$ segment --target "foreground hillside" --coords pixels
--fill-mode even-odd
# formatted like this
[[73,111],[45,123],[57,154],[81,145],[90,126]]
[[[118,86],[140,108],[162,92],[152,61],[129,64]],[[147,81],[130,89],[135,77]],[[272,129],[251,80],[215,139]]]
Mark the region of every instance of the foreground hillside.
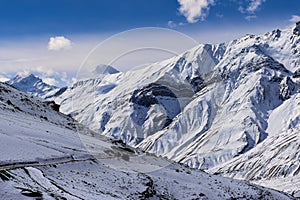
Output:
[[[92,132],[76,123],[73,119],[57,112],[58,108],[57,104],[47,102],[34,98],[7,85],[0,83],[0,139],[1,143],[0,170],[0,193],[1,199],[134,199],[148,199],[152,197],[158,199],[221,199],[240,198],[257,199],[261,198],[270,199],[290,199],[291,197],[279,192],[244,182],[207,174],[197,170],[192,170],[175,163],[143,153],[139,153],[119,142],[112,143],[110,140],[97,136]],[[87,146],[94,151],[92,155],[85,150]],[[81,133],[79,138],[77,131]]]

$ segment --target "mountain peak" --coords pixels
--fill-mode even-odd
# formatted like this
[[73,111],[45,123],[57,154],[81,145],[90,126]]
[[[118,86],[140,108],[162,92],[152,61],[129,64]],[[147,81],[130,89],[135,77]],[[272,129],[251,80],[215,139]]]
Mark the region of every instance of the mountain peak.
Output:
[[39,78],[33,74],[28,72],[23,72],[25,73],[19,73],[13,78],[17,78],[22,79],[30,77],[33,78]]
[[18,84],[28,85],[30,84],[34,84],[34,83],[42,81],[40,78],[30,73],[20,73],[18,74],[13,78],[6,82],[7,83],[14,86]]
[[296,26],[293,30],[293,32],[294,34],[299,36],[300,34],[300,21],[298,21],[297,23],[296,21]]
[[104,74],[102,75],[112,74],[119,73],[119,71],[111,66],[110,65],[100,64],[101,65],[97,65],[93,70],[92,73],[97,75],[101,75]]
[[30,73],[25,73],[21,74],[17,74],[15,77],[8,81],[6,83],[13,86],[14,87],[19,90],[26,92],[35,96],[42,96],[51,91],[58,88],[55,86],[53,86],[46,83],[40,78]]

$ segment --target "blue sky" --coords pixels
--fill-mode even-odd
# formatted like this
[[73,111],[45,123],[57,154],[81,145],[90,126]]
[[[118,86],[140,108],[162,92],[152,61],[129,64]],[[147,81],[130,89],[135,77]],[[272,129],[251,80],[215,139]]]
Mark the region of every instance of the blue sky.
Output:
[[[262,3],[251,13],[246,11],[252,0],[206,0],[213,3],[208,6],[209,11],[205,10],[207,16],[201,19],[196,23],[187,23],[186,18],[179,12],[180,3],[176,0],[77,0],[53,0],[49,1],[37,0],[2,0],[0,3],[0,25],[2,29],[0,33],[1,39],[7,37],[11,37],[47,35],[62,35],[94,33],[109,32],[113,33],[139,27],[152,26],[157,27],[167,27],[170,20],[176,24],[185,23],[175,28],[181,31],[189,32],[204,29],[206,30],[213,29],[217,26],[225,27],[234,25],[237,26],[245,26],[246,22],[251,27],[263,26],[267,24],[282,26],[293,15],[300,14],[299,0],[257,0]],[[257,17],[250,20],[244,19],[248,16]],[[238,8],[244,8],[244,13]]]
[[201,43],[216,43],[233,39],[249,33],[255,34],[270,31],[276,28],[285,28],[291,25],[293,21],[300,19],[300,7],[299,0],[50,0],[0,0],[0,64],[1,68],[0,79],[9,78],[15,73],[22,71],[33,71],[41,74],[50,80],[51,75],[66,73],[68,77],[73,76],[83,60],[91,49],[100,42],[111,36],[120,32],[136,28],[147,27],[156,27],[169,28],[186,34]]

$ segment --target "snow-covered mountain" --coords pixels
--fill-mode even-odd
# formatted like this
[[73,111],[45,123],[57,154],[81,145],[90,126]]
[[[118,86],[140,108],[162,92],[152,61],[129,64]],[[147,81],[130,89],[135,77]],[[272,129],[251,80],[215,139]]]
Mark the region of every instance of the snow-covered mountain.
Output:
[[[296,110],[298,96],[300,64],[300,22],[293,27],[285,30],[275,30],[262,35],[248,35],[230,42],[216,45],[207,44],[198,46],[180,55],[170,59],[139,70],[122,73],[110,74],[100,78],[93,78],[78,82],[71,87],[55,101],[60,104],[62,113],[70,114],[77,120],[94,130],[115,139],[120,139],[132,146],[186,164],[191,167],[218,173],[228,176],[256,181],[261,184],[287,191],[295,195],[299,195],[300,186],[296,183],[300,166],[299,157],[299,143],[300,139],[298,133],[300,112]],[[272,185],[273,180],[285,181],[285,185]]]
[[92,73],[96,75],[103,75],[112,74],[119,73],[119,71],[111,66],[109,65],[99,64],[101,65],[96,66],[94,70],[92,70]]
[[[199,199],[230,199],[234,198],[255,199],[292,199],[292,197],[283,193],[245,182],[207,174],[197,170],[193,170],[170,161],[131,149],[118,142],[112,142],[80,125],[71,118],[58,112],[58,106],[52,102],[46,102],[19,91],[6,84],[0,83],[0,152],[0,199],[96,199]],[[94,151],[92,155],[87,150],[87,146]]]
[[55,97],[61,94],[66,88],[59,89],[58,87],[52,85],[46,84],[48,83],[43,82],[43,80],[36,76],[32,74],[19,74],[10,80],[6,82],[7,84],[11,85],[19,90],[23,91],[32,95],[47,99]]
[[101,78],[107,75],[115,74],[121,72],[109,65],[103,64],[99,64],[99,65],[91,67],[92,68],[87,68],[83,66],[82,65],[80,73],[77,74],[77,79],[81,80],[88,79],[92,79]]

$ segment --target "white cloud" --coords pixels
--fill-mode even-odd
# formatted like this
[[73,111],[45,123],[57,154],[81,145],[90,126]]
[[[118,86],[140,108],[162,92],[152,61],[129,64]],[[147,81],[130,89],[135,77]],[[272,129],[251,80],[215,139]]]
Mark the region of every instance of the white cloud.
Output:
[[250,2],[248,6],[246,8],[242,6],[239,6],[238,11],[242,13],[242,14],[246,14],[248,15],[244,18],[249,21],[258,17],[255,14],[255,13],[259,8],[262,4],[263,3],[267,1],[265,0],[249,0]]
[[216,17],[221,19],[225,16],[222,14],[218,13],[217,12]]
[[0,74],[0,82],[5,82],[9,80],[10,79],[2,74]]
[[48,67],[49,68],[47,68],[43,66],[40,66],[36,67],[35,71],[40,73],[45,74],[49,76],[56,74],[53,69]]
[[30,75],[30,71],[26,69],[26,70],[21,71],[17,72],[17,75],[23,77],[23,76],[27,76]]
[[257,18],[257,16],[255,15],[249,15],[245,17],[246,20],[251,21],[253,19]]
[[178,0],[178,2],[180,5],[179,10],[181,14],[185,16],[187,21],[190,23],[196,23],[199,19],[204,20],[208,13],[209,7],[214,4],[214,0]]
[[9,79],[4,77],[0,77],[0,82],[4,82],[3,83],[9,80]]
[[179,23],[172,21],[168,21],[167,26],[168,27],[171,29],[175,29],[177,27],[186,25],[186,23],[180,22]]
[[261,5],[261,4],[265,2],[267,0],[251,0],[250,4],[249,5],[246,10],[248,11],[246,12],[253,13],[257,11],[257,10]]
[[70,49],[72,47],[72,43],[71,40],[68,39],[63,36],[58,36],[54,37],[50,37],[48,44],[48,49],[51,50],[57,51],[59,50],[66,49]]
[[300,16],[296,15],[292,15],[291,19],[288,21],[295,23],[300,21]]
[[177,24],[173,21],[168,21],[167,26],[172,29],[175,28],[176,28]]
[[42,81],[50,85],[57,85],[57,82],[54,78],[44,77],[40,79],[44,80]]
[[[21,74],[32,73],[41,78],[53,78],[56,80],[57,86],[64,86],[70,82],[71,83],[71,78],[76,75],[76,73],[84,59],[95,45],[108,37],[108,35],[94,34],[96,35],[87,34],[82,35],[72,35],[72,48],[66,51],[49,51],[45,46],[45,41],[49,41],[49,36],[48,38],[44,36],[34,38],[34,40],[24,40],[20,39],[16,40],[6,40],[4,41],[0,40],[1,45],[0,46],[0,79],[5,78],[9,79],[13,77],[17,74]],[[64,71],[67,75],[62,81],[62,77]],[[74,46],[73,39],[77,43]],[[47,80],[52,84],[51,80]]]

